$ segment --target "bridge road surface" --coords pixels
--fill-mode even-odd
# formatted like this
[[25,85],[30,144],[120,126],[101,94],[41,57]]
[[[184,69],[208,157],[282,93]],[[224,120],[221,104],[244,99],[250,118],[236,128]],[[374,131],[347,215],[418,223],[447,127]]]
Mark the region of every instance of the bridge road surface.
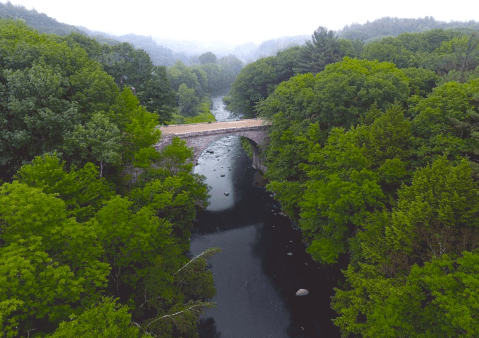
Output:
[[226,122],[219,122],[190,124],[176,125],[162,126],[159,128],[163,135],[172,134],[182,134],[196,132],[202,132],[216,130],[235,128],[243,128],[248,127],[263,126],[269,123],[264,120],[260,119],[244,119],[242,120]]

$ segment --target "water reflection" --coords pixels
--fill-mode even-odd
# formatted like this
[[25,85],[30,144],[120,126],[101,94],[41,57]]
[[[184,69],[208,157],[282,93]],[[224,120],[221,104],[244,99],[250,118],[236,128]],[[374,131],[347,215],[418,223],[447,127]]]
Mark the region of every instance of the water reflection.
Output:
[[200,337],[205,338],[221,338],[221,333],[217,332],[217,328],[215,322],[215,320],[211,317],[204,319],[200,319],[200,322],[198,326],[198,329]]

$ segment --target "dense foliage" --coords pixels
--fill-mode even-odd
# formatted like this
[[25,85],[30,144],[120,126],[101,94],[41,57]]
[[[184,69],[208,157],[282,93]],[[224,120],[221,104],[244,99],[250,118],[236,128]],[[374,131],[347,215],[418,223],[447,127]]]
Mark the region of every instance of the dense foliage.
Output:
[[156,125],[167,116],[173,94],[165,68],[153,67],[147,54],[126,44],[107,46],[78,34],[62,37],[37,33],[20,21],[0,20],[0,172],[4,182],[0,187],[0,333],[6,337],[28,336],[49,337],[197,337],[197,323],[202,312],[213,305],[209,300],[215,295],[213,276],[207,269],[207,260],[220,250],[213,247],[193,258],[186,256],[192,224],[197,212],[207,206],[208,189],[201,176],[192,173],[192,150],[177,138],[159,154],[152,146],[162,137]]
[[[245,66],[234,56],[218,58],[211,52],[199,56],[200,65],[188,66],[180,61],[168,68],[154,66],[148,54],[127,43],[105,45],[75,32],[64,36],[40,34],[19,21],[0,20],[0,171],[3,182],[0,189],[0,329],[3,336],[82,337],[197,337],[196,322],[216,292],[206,261],[220,250],[214,247],[192,258],[185,255],[196,212],[206,207],[208,190],[201,177],[192,173],[192,152],[178,137],[159,154],[152,146],[162,137],[156,124],[192,122],[210,119],[208,94],[230,84],[229,108],[248,117],[259,116],[271,121],[268,144],[264,152],[268,185],[286,214],[299,225],[308,251],[316,262],[345,269],[331,306],[339,313],[335,321],[344,336],[387,337],[477,337],[478,331],[479,163],[479,36],[469,30],[446,30],[433,19],[407,20],[384,18],[360,27],[356,24],[342,31],[343,40],[321,26],[305,46],[289,48]],[[372,34],[373,27],[381,27],[381,32]]]
[[[476,276],[479,238],[478,132],[479,115],[478,34],[436,29],[421,33],[405,33],[366,44],[356,58],[345,57],[324,67],[323,71],[295,75],[280,84],[264,79],[266,74],[275,74],[274,59],[263,59],[244,68],[264,66],[257,79],[267,90],[261,98],[250,101],[251,111],[272,122],[269,132],[270,141],[264,151],[267,169],[268,188],[282,205],[283,210],[300,228],[309,253],[319,263],[344,268],[344,279],[338,287],[332,305],[339,315],[334,321],[340,328],[343,336],[390,337],[474,337],[478,334],[476,301],[479,290]],[[303,50],[313,49],[319,39],[319,35]],[[351,43],[354,52],[360,50]]]
[[210,94],[228,87],[232,84],[236,77],[243,67],[242,63],[239,59],[232,55],[217,59],[213,53],[209,52],[201,55],[200,58],[201,65],[188,67],[183,63],[179,61],[173,66],[168,68],[168,76],[170,80],[172,88],[177,91],[177,101],[180,115],[189,117],[197,115],[200,110],[201,104],[205,102]]

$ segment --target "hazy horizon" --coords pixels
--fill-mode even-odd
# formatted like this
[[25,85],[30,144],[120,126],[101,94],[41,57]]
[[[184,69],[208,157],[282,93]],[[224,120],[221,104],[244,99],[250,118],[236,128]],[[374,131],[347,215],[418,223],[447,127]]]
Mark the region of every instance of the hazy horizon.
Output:
[[153,3],[143,0],[138,0],[126,7],[110,0],[85,0],[81,2],[67,2],[56,0],[0,0],[0,2],[21,5],[28,9],[34,9],[51,17],[60,22],[110,34],[117,36],[131,34],[174,40],[186,40],[207,43],[227,43],[233,45],[239,45],[252,42],[258,45],[264,41],[286,36],[311,35],[320,25],[336,31],[355,23],[363,24],[384,17],[413,18],[433,17],[440,22],[479,20],[479,2],[471,6],[469,1],[457,0],[453,6],[437,6],[437,2],[428,1],[422,2],[406,0],[401,3],[401,7],[384,6],[384,2],[376,0],[368,0],[361,2],[348,0],[340,3],[323,3],[301,0],[295,2],[293,6],[281,6],[276,3],[244,0],[239,7],[238,3],[227,3],[217,0],[207,0],[203,2],[188,0],[181,3]]

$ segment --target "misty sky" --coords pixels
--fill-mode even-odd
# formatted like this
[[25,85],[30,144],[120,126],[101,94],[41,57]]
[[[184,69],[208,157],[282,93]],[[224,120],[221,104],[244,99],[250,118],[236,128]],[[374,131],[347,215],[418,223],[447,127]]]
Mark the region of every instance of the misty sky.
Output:
[[[369,0],[322,1],[318,0],[245,0],[241,1],[209,0],[133,0],[129,1],[95,0],[11,0],[10,3],[23,5],[28,9],[35,9],[61,22],[119,35],[131,33],[181,39],[198,40],[207,42],[218,41],[240,44],[252,41],[257,43],[274,38],[306,34],[310,35],[319,26],[324,26],[335,31],[351,23],[363,23],[387,16],[403,18],[415,18],[431,16],[438,20],[449,22],[474,20],[479,21],[479,0],[458,0],[454,1],[408,0],[399,1]],[[4,4],[8,0],[0,0]]]

